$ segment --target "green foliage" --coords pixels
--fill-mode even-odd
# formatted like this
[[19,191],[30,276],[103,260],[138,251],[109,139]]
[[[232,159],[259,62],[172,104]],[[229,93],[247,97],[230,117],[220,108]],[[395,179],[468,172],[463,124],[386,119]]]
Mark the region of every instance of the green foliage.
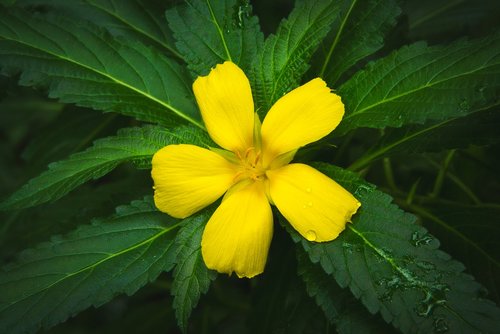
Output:
[[168,144],[189,143],[204,146],[209,142],[205,133],[193,127],[180,127],[172,130],[151,126],[140,128],[123,129],[115,136],[102,139],[95,142],[93,146],[83,152],[77,153],[62,161],[50,164],[48,170],[32,180],[21,188],[0,205],[0,209],[20,209],[40,204],[49,201],[57,200],[80,185],[92,179],[97,179],[108,173],[121,163],[126,162],[132,162],[142,167],[149,167],[151,159],[154,153]]
[[[6,264],[0,271],[0,333],[25,333],[53,327],[49,333],[121,333],[128,331],[163,332],[167,331],[230,333],[419,333],[423,332],[498,333],[500,310],[486,297],[500,303],[499,228],[499,139],[500,35],[497,28],[500,5],[456,1],[450,4],[411,0],[401,3],[395,0],[298,0],[291,2],[232,0],[189,0],[185,2],[153,0],[21,0],[0,0],[0,107],[0,166],[1,198],[14,191],[0,206],[0,261]],[[153,207],[150,173],[152,155],[166,145],[184,143],[206,147],[215,146],[204,129],[191,88],[193,79],[228,59],[240,65],[251,82],[257,112],[263,116],[279,97],[315,76],[322,76],[341,98],[347,111],[340,125],[331,135],[298,152],[299,162],[324,161],[314,166],[352,192],[363,205],[336,241],[322,243],[306,242],[275,210],[275,230],[265,272],[250,281],[216,273],[205,267],[200,246],[203,230],[217,203],[183,220],[175,219]],[[145,196],[104,219],[118,205]],[[330,164],[348,166],[355,174]]]
[[403,48],[382,59],[370,64],[365,70],[359,72],[339,88],[339,93],[344,101],[346,113],[342,123],[337,130],[337,134],[360,127],[382,128],[389,127],[399,127],[404,124],[423,123],[427,120],[445,120],[450,118],[464,116],[472,111],[498,104],[498,94],[500,83],[500,33],[488,37],[469,41],[461,40],[446,46],[427,47],[426,43],[420,42]]
[[172,291],[174,295],[173,307],[175,308],[177,320],[180,328],[185,332],[187,331],[188,321],[190,315],[192,311],[196,306],[201,295],[207,292],[211,282],[217,277],[216,272],[208,270],[203,261],[201,253],[201,239],[204,227],[206,223],[208,215],[192,219],[181,228],[176,238],[176,257],[177,264],[174,273],[174,280],[172,284]]
[[251,15],[252,8],[248,3],[231,0],[212,1],[192,0],[183,5],[174,7],[166,13],[167,20],[177,40],[176,46],[187,62],[189,67],[195,76],[208,74],[209,70],[217,64],[229,60],[237,64],[248,73],[251,61],[259,54],[263,39],[257,17]]
[[334,282],[332,277],[325,273],[320,265],[311,262],[304,250],[297,248],[297,256],[299,265],[298,272],[306,285],[308,294],[315,299],[316,303],[323,311],[325,315],[331,323],[335,325],[337,332],[341,334],[346,333],[391,333],[395,330],[389,326],[379,318],[371,314],[359,304],[347,289],[342,289]]
[[360,299],[370,312],[380,312],[384,319],[405,332],[410,332],[414,327],[422,331],[439,331],[445,329],[455,333],[493,332],[497,329],[500,310],[491,302],[481,298],[481,287],[468,275],[463,273],[464,267],[461,263],[451,259],[449,255],[437,249],[440,243],[422,227],[416,224],[414,217],[404,212],[391,203],[391,197],[377,190],[374,186],[359,179],[356,175],[341,169],[326,165],[319,165],[319,169],[343,185],[363,203],[359,213],[354,217],[353,222],[340,237],[330,243],[310,243],[297,236],[295,231],[291,234],[300,242],[312,261],[320,263],[326,273],[333,276],[341,287],[349,287],[353,294]]
[[146,44],[162,48],[174,56],[180,57],[174,46],[175,41],[173,38],[172,33],[164,23],[163,14],[166,8],[166,3],[159,0],[132,0],[116,2],[111,0],[74,0],[70,2],[63,0],[19,0],[16,4],[26,6],[29,8],[34,7],[40,10],[48,10],[56,12],[60,15],[82,19],[90,20],[102,27],[106,28],[111,34],[131,40],[139,40]]
[[339,10],[338,2],[320,0],[308,1],[298,0],[294,9],[287,18],[282,21],[275,35],[268,36],[259,57],[255,59],[252,84],[254,96],[261,116],[265,115],[274,102],[287,92],[298,86],[302,77],[309,67],[308,62],[322,40],[329,31],[334,20]]
[[498,130],[500,126],[500,114],[495,110],[488,110],[470,114],[469,116],[452,118],[441,122],[434,122],[421,126],[416,125],[393,129],[387,129],[383,137],[366,152],[364,156],[357,160],[354,164],[350,166],[350,169],[357,170],[366,166],[371,162],[377,159],[399,153],[410,153],[433,152],[441,151],[447,149],[466,148],[472,145],[488,145],[495,144],[500,142],[500,134]]
[[55,237],[33,249],[23,252],[17,262],[5,268],[0,275],[0,286],[3,292],[0,297],[0,331],[6,333],[32,332],[41,326],[47,328],[65,320],[69,317],[92,305],[97,307],[107,302],[120,293],[132,294],[145,284],[154,280],[161,272],[170,270],[176,261],[172,254],[176,229],[182,223],[156,211],[151,199],[136,201],[127,206],[117,208],[116,215],[104,220],[97,221],[92,225],[84,225],[68,235]]
[[340,14],[333,25],[332,31],[322,44],[320,50],[319,64],[321,67],[317,70],[317,74],[326,80],[330,87],[336,87],[337,82],[343,74],[359,61],[382,48],[384,44],[384,38],[389,29],[393,27],[396,23],[395,19],[400,13],[400,8],[395,0],[372,0],[368,1],[346,0],[342,2]]
[[177,64],[154,49],[145,46],[136,41],[122,41],[113,38],[104,31],[87,22],[80,22],[63,17],[34,15],[12,8],[3,8],[0,12],[0,64],[4,72],[14,73],[23,71],[18,84],[29,86],[42,86],[48,88],[50,97],[59,99],[61,102],[70,103],[99,110],[117,112],[141,120],[167,125],[184,120],[202,127],[193,98],[187,73]]

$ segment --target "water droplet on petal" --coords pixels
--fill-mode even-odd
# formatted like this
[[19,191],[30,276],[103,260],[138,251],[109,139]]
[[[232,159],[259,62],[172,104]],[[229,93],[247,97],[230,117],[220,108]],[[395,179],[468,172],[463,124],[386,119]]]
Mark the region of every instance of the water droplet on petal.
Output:
[[308,207],[312,207],[313,205],[313,203],[312,202],[308,202],[307,205]]
[[312,230],[310,230],[306,232],[306,239],[309,241],[315,241],[317,237],[316,232]]
[[311,193],[312,190],[309,186],[307,189],[306,187],[306,192],[309,193]]

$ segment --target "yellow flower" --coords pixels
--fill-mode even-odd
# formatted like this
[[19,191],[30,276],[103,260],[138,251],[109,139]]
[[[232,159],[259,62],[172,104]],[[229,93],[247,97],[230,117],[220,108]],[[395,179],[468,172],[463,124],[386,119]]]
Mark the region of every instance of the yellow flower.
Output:
[[169,145],[158,151],[153,158],[152,176],[155,184],[154,200],[158,209],[176,218],[185,218],[214,202],[225,193],[223,200],[206,225],[201,242],[202,256],[208,268],[230,274],[234,272],[240,277],[252,277],[263,272],[273,232],[273,219],[271,204],[275,205],[281,213],[298,232],[309,241],[323,242],[335,239],[361,205],[351,194],[331,179],[306,164],[290,163],[298,148],[322,138],[332,131],[339,123],[344,113],[344,108],[339,96],[333,94],[322,79],[316,78],[286,94],[273,105],[262,123],[254,112],[254,105],[249,81],[241,69],[230,61],[216,66],[206,77],[198,77],[193,85],[193,90],[209,135],[221,148],[206,149],[192,145]]

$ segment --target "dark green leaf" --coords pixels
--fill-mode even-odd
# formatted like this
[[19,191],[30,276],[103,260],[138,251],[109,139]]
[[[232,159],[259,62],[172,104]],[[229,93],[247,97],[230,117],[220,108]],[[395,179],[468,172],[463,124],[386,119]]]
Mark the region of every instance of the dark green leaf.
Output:
[[64,0],[21,0],[16,2],[17,5],[28,6],[35,6],[45,11],[49,10],[54,11],[65,16],[91,21],[97,25],[104,27],[114,35],[123,37],[129,40],[138,40],[144,43],[162,47],[174,56],[180,57],[174,46],[174,40],[171,32],[165,23],[164,14],[166,7],[165,1],[157,0],[131,0],[123,1],[101,0],[74,0],[70,1]]
[[141,167],[149,167],[151,158],[156,151],[169,144],[186,143],[197,144],[203,146],[208,142],[204,132],[194,127],[180,127],[170,130],[153,126],[146,126],[142,128],[134,128],[122,129],[116,136],[97,140],[94,145],[85,151],[71,155],[68,159],[49,165],[49,169],[22,187],[0,205],[0,209],[20,209],[55,200],[63,196],[80,185],[92,179],[96,179],[108,173],[121,163],[126,162],[133,162]]
[[429,47],[423,42],[404,47],[388,56],[369,65],[340,87],[339,91],[346,108],[346,114],[335,134],[340,134],[359,127],[384,128],[389,127],[399,127],[405,124],[423,123],[428,120],[445,120],[466,115],[479,109],[498,104],[500,81],[500,33],[485,38],[473,40],[461,40],[449,45]]
[[63,102],[105,111],[111,111],[134,117],[139,120],[169,125],[187,121],[203,128],[192,94],[189,76],[180,66],[159,52],[136,41],[127,40],[126,45],[87,22],[80,22],[61,17],[34,15],[12,8],[1,8],[0,13],[0,65],[4,72],[15,73],[20,70],[22,74],[19,83],[26,86],[39,86],[48,87],[49,97],[56,98]]
[[373,161],[391,155],[401,153],[409,153],[432,152],[441,151],[447,149],[462,148],[466,148],[471,145],[488,145],[495,144],[500,142],[500,114],[497,109],[473,113],[465,117],[455,118],[440,122],[431,122],[422,126],[415,125],[396,129],[387,129],[383,137],[374,145],[360,158],[351,165],[348,169],[358,170],[366,166]]
[[191,312],[196,306],[202,294],[207,292],[211,283],[217,276],[216,272],[208,270],[204,263],[201,252],[201,239],[205,225],[207,221],[206,216],[201,216],[196,218],[192,219],[181,228],[175,240],[176,250],[176,266],[174,272],[174,280],[172,284],[172,293],[174,296],[173,306],[176,311],[177,322],[184,333],[187,331],[188,322]]
[[255,59],[253,66],[252,82],[254,97],[261,116],[265,114],[273,103],[285,93],[298,86],[302,77],[309,67],[308,62],[322,40],[330,30],[332,23],[338,14],[339,4],[335,1],[313,0],[309,1],[297,0],[295,7],[288,17],[281,22],[275,35],[270,35],[266,40],[260,57]]
[[312,298],[307,295],[304,284],[297,275],[297,263],[293,243],[284,230],[277,229],[274,235],[265,271],[254,284],[251,303],[252,307],[248,320],[248,329],[250,333],[299,334],[308,334],[325,333],[329,325],[322,311],[315,304]]
[[371,0],[367,1],[353,0],[344,0],[338,19],[334,22],[332,30],[320,49],[321,55],[320,67],[318,75],[326,80],[330,87],[335,87],[342,74],[359,61],[379,50],[384,44],[384,38],[389,29],[393,27],[396,23],[396,18],[401,12],[396,0]]
[[371,314],[364,308],[357,301],[347,289],[341,289],[331,276],[325,273],[319,265],[311,263],[307,255],[302,249],[298,248],[298,273],[301,277],[306,285],[307,291],[310,296],[315,299],[316,303],[323,311],[330,323],[334,324],[338,333],[342,334],[353,333],[351,334],[364,333],[391,333],[396,331],[381,319]]
[[260,51],[263,41],[263,36],[261,32],[257,17],[251,15],[252,9],[248,2],[236,0],[192,0],[183,5],[177,6],[167,11],[166,15],[169,25],[172,30],[177,41],[176,45],[179,51],[184,57],[195,76],[207,74],[212,67],[219,63],[229,60],[239,65],[249,76],[250,63]]
[[172,219],[155,209],[151,199],[134,202],[129,206],[118,208],[115,216],[97,222],[92,225],[85,225],[65,236],[55,238],[21,254],[19,261],[6,267],[0,274],[0,333],[15,333],[34,332],[41,327],[47,328],[61,322],[92,305],[97,307],[107,302],[117,295],[123,293],[130,295],[147,283],[153,281],[161,272],[171,270],[175,262],[173,246],[176,230],[183,222]]
[[500,311],[493,302],[480,298],[482,288],[472,277],[463,273],[464,265],[451,259],[449,255],[437,249],[440,243],[422,227],[414,223],[414,217],[402,211],[391,203],[391,197],[377,190],[371,185],[361,180],[354,174],[333,166],[322,164],[319,169],[351,191],[362,203],[360,211],[339,238],[329,243],[310,243],[292,232],[296,240],[301,242],[313,263],[319,262],[326,273],[333,276],[341,287],[349,287],[353,294],[360,299],[370,312],[380,312],[384,319],[404,332],[411,332],[417,328],[422,332],[449,330],[450,333],[493,333],[500,327]]

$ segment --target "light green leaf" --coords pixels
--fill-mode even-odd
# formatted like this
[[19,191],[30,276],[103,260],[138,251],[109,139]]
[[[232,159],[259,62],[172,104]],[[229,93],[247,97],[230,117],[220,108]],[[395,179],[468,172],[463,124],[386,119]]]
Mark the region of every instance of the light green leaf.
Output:
[[339,334],[376,333],[384,333],[386,334],[396,332],[392,327],[388,325],[380,318],[371,314],[361,305],[356,300],[348,290],[340,288],[331,276],[325,273],[319,264],[311,263],[306,253],[301,248],[297,248],[298,268],[298,273],[305,283],[307,291],[310,297],[314,298],[316,304],[320,307],[331,324],[335,325],[336,329]]
[[365,167],[372,162],[381,158],[400,153],[406,154],[410,153],[433,152],[449,149],[460,148],[466,148],[471,145],[479,145],[481,146],[495,144],[500,142],[500,113],[496,110],[489,110],[487,111],[477,112],[464,117],[454,118],[439,122],[431,122],[422,126],[415,125],[396,129],[387,129],[383,137],[376,143],[360,158],[351,165],[348,169],[355,170],[359,170]]
[[71,155],[68,159],[49,165],[49,169],[37,177],[31,180],[25,185],[0,204],[0,209],[20,209],[55,200],[60,198],[80,185],[92,179],[96,179],[108,173],[121,163],[126,162],[132,162],[144,168],[149,167],[151,159],[154,153],[168,144],[189,143],[204,146],[210,141],[204,132],[194,127],[183,126],[170,130],[153,126],[146,126],[142,128],[130,128],[120,130],[116,136],[97,140],[93,146],[82,152]]
[[383,318],[405,333],[410,332],[417,328],[422,332],[441,331],[446,330],[452,333],[493,333],[500,327],[500,310],[490,301],[481,298],[481,286],[470,276],[464,273],[464,266],[442,251],[438,250],[439,242],[421,226],[415,224],[413,216],[402,211],[391,203],[391,197],[377,190],[371,185],[361,180],[354,174],[326,164],[320,164],[319,169],[351,191],[362,203],[359,213],[354,216],[352,224],[334,241],[325,243],[310,243],[293,232],[296,241],[300,241],[313,263],[319,262],[326,273],[333,276],[341,287],[349,287],[354,296],[360,299],[371,313],[380,312]]
[[249,76],[250,63],[260,51],[263,41],[263,37],[257,17],[251,16],[252,8],[248,3],[235,0],[189,0],[186,4],[177,6],[166,12],[167,19],[177,41],[176,46],[187,62],[189,67],[195,76],[206,75],[212,67],[227,60],[237,63]]
[[332,31],[322,44],[320,51],[321,55],[318,75],[326,80],[330,87],[336,87],[337,82],[345,72],[359,61],[379,50],[384,44],[384,38],[386,34],[396,23],[396,18],[401,12],[396,0],[371,0],[367,1],[353,0],[344,0],[338,18],[333,25]]
[[49,97],[56,98],[63,102],[105,111],[113,111],[141,120],[167,125],[189,122],[203,129],[192,94],[189,76],[180,66],[157,51],[132,40],[121,42],[87,22],[80,22],[73,19],[51,16],[32,15],[14,8],[1,8],[0,13],[0,67],[3,67],[3,72],[12,73],[22,72],[19,84],[27,86],[42,86],[48,88]]
[[123,37],[129,40],[138,40],[146,44],[161,47],[174,56],[181,57],[174,47],[174,40],[172,34],[164,20],[164,13],[166,9],[166,2],[159,0],[131,0],[123,1],[101,0],[74,0],[70,1],[64,0],[20,0],[15,3],[19,6],[34,6],[41,7],[45,10],[52,11],[65,16],[90,21],[97,25],[105,28],[114,35]]
[[449,45],[428,47],[425,43],[418,43],[404,47],[384,58],[368,65],[366,69],[361,71],[340,87],[339,91],[346,108],[344,119],[335,133],[339,135],[347,131],[360,127],[382,128],[389,127],[399,127],[405,124],[421,124],[429,120],[444,120],[465,115],[479,109],[498,104],[500,81],[500,33],[480,39],[470,40],[461,40]]
[[330,30],[332,24],[339,12],[339,5],[337,1],[314,0],[307,1],[303,0],[297,0],[295,7],[288,17],[281,22],[275,35],[271,35],[266,39],[263,50],[253,64],[252,84],[256,106],[260,108],[259,113],[263,116],[277,99],[292,89],[298,86],[302,77],[309,67],[308,62],[322,40]]
[[53,239],[21,254],[19,261],[7,266],[0,274],[0,333],[14,333],[34,332],[41,327],[48,328],[91,306],[97,307],[107,302],[119,294],[124,293],[131,295],[144,285],[156,279],[161,272],[171,270],[175,262],[174,239],[178,226],[198,216],[182,221],[174,220],[156,210],[151,199],[134,202],[129,206],[119,208],[115,216],[96,222],[92,225],[85,225],[67,235]]
[[[202,294],[207,292],[212,281],[217,277],[217,273],[208,269],[204,263],[201,252],[201,239],[205,225],[207,221],[205,215],[192,219],[181,228],[175,240],[176,248],[176,266],[174,272],[174,280],[172,284],[172,293],[174,296],[173,307],[175,308],[178,325],[185,333],[187,330],[189,315],[196,306]],[[209,215],[213,212],[209,210]]]

